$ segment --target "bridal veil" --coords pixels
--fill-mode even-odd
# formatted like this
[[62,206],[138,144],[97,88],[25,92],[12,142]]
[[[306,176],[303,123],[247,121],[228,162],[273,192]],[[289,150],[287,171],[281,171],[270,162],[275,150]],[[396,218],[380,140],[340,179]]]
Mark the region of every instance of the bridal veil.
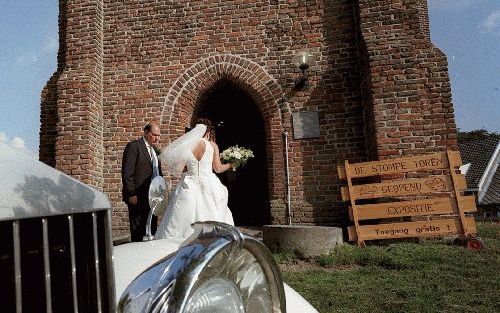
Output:
[[199,141],[205,134],[207,126],[203,124],[197,124],[194,128],[187,133],[178,138],[168,145],[164,151],[160,154],[159,158],[162,162],[162,163],[167,165],[170,174],[175,177],[179,178],[186,164],[186,154],[190,153],[195,148]]

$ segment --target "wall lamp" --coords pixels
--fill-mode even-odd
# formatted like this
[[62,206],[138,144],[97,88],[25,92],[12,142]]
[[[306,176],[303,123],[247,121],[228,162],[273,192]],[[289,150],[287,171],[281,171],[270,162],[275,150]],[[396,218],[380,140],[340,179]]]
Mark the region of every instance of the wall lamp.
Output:
[[293,60],[296,66],[300,69],[302,73],[300,77],[295,80],[295,89],[297,90],[306,89],[308,86],[308,70],[310,66],[312,66],[315,60],[315,55],[307,51],[298,51],[294,57]]

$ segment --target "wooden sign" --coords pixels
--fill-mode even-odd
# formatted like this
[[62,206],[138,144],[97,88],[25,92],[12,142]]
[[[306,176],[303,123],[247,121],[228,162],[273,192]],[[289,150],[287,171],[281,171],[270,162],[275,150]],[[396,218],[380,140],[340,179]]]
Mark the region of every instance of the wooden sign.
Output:
[[[464,175],[458,174],[457,169],[462,163],[458,150],[442,152],[418,156],[396,158],[386,160],[351,164],[347,161],[337,168],[339,177],[347,180],[347,186],[341,188],[342,197],[343,201],[350,201],[349,214],[354,223],[354,227],[348,228],[350,240],[357,240],[359,245],[364,246],[364,240],[438,236],[456,234],[467,236],[476,232],[473,218],[467,217],[464,213],[476,211],[475,198],[471,196],[462,196],[462,190],[467,188]],[[352,179],[379,175],[402,174],[412,172],[428,171],[431,170],[448,170],[449,175],[433,175],[421,178],[398,179],[368,184],[354,184]],[[386,219],[418,216],[429,216],[432,221],[402,222],[397,221],[391,224],[365,225],[359,223],[364,220]],[[416,196],[420,199],[412,200],[396,201],[390,198]],[[367,203],[370,199],[384,198],[384,203]],[[364,204],[357,204],[356,200],[364,200]],[[459,215],[455,218],[449,218],[451,215]]]
[[[439,192],[448,192],[454,190],[453,182],[449,176],[440,175],[438,176],[432,176],[425,178],[415,178],[411,179],[395,180],[388,182],[371,184],[355,185],[352,186],[353,197],[356,199],[370,199],[383,197],[387,197],[428,194]],[[347,187],[342,187],[342,200],[346,201],[350,199],[351,196]],[[466,183],[464,175],[458,175],[459,182],[458,182],[460,189],[466,189]]]
[[[448,169],[449,167],[446,151],[432,154],[418,156],[406,157],[369,162],[349,164],[349,176],[352,178],[358,178],[379,175],[393,174],[439,169]],[[346,179],[346,172],[344,166],[339,165],[337,168],[338,174],[340,179]],[[452,153],[453,163],[462,164],[459,152],[453,151]]]
[[[413,216],[426,216],[436,214],[457,214],[459,212],[456,199],[449,197],[443,198],[425,199],[409,201],[401,201],[385,203],[358,205],[355,207],[357,208],[358,220],[364,220],[388,218],[393,218]],[[475,196],[465,196],[460,201],[462,204],[465,212],[475,212],[476,210]],[[352,207],[349,207],[349,212],[351,220],[353,220],[352,211]]]
[[[431,237],[451,235],[459,233],[462,228],[460,218],[457,218],[451,219],[446,219],[425,221],[385,224],[371,225],[364,225],[360,226],[361,237],[365,240],[384,239],[390,239],[416,237]],[[474,217],[468,217],[466,220],[467,227],[474,233],[476,233]],[[354,227],[348,227],[349,241],[359,240]]]

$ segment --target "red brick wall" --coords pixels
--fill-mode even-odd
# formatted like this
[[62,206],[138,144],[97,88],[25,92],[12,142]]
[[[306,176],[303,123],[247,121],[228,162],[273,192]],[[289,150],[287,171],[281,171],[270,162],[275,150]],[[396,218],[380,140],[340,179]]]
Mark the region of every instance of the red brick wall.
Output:
[[40,116],[41,126],[40,131],[39,160],[55,168],[56,161],[55,158],[55,148],[57,133],[57,123],[58,117],[57,110],[57,104],[58,94],[57,83],[65,66],[66,48],[66,30],[67,20],[65,0],[59,0],[58,28],[59,30],[59,48],[57,58],[57,69],[44,87],[41,94],[41,112]]
[[60,49],[58,55],[58,69],[47,84],[42,93],[40,152],[40,159],[84,182],[99,188],[103,188],[103,167],[104,163],[103,138],[102,75],[103,65],[102,61],[103,51],[103,6],[102,1],[91,0],[79,1],[78,3],[60,0],[59,24],[60,30]]
[[[77,4],[62,2],[65,13],[60,24],[66,27],[61,47],[67,50],[59,61],[61,68],[55,92],[45,93],[42,108],[42,132],[47,135],[40,147],[50,162],[50,135],[56,133],[55,166],[107,192],[113,204],[114,235],[124,235],[128,228],[126,208],[121,201],[120,165],[123,149],[128,141],[141,135],[144,124],[148,121],[160,122],[163,134],[161,146],[177,137],[191,121],[199,104],[200,96],[221,78],[229,79],[253,97],[265,121],[269,184],[272,223],[283,223],[286,219],[286,197],[283,132],[290,133],[291,202],[294,222],[333,225],[341,222],[344,205],[340,203],[340,184],[334,167],[346,158],[353,162],[399,153],[441,148],[452,142],[454,130],[445,60],[426,38],[419,38],[415,29],[406,29],[408,24],[422,25],[420,15],[422,2],[406,1],[394,10],[403,16],[395,23],[383,24],[389,14],[371,1],[323,1],[317,0],[275,1],[134,1],[86,1]],[[293,112],[318,111],[320,123],[320,138],[294,140],[291,119]],[[294,81],[301,73],[291,61],[296,52],[305,49],[316,54],[318,61],[310,69],[310,88],[299,91],[294,89]],[[385,43],[393,37],[383,31],[384,26],[400,37],[401,50],[387,49]],[[405,64],[410,61],[412,67],[392,70],[391,64]],[[57,123],[53,117],[54,98],[57,102]],[[401,89],[392,92],[383,89],[391,85]],[[416,121],[420,119],[423,123],[415,125],[399,121]],[[52,79],[45,89],[54,91]],[[390,55],[381,61],[378,54]],[[399,134],[395,141],[391,133]]]
[[451,93],[446,56],[430,42],[428,24],[427,6],[425,0],[387,1],[379,1],[361,0],[357,8],[358,30],[358,43],[362,52],[362,72],[363,100],[365,104],[369,126],[367,133],[370,157],[374,159],[387,157],[393,155],[416,154],[448,148],[456,149],[456,127],[451,100]]

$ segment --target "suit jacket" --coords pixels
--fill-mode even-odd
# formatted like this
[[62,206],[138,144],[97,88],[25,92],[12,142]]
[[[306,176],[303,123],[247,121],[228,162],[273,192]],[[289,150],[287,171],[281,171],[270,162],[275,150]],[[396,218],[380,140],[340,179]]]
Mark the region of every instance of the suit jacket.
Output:
[[[134,140],[127,144],[123,154],[122,165],[122,200],[128,204],[129,197],[137,195],[139,203],[144,202],[148,202],[147,198],[152,178],[153,170],[153,165],[144,138],[141,137],[140,139]],[[159,173],[162,177],[161,165],[160,161],[158,159]]]

